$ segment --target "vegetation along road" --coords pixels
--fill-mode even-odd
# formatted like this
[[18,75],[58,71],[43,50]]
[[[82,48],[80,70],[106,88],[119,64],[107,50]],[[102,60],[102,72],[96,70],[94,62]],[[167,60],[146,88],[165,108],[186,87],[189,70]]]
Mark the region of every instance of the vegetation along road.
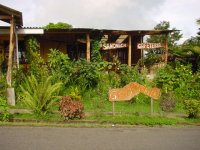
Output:
[[7,127],[3,126],[5,127],[0,127],[0,150],[13,150],[11,149],[19,150],[82,150],[142,150],[199,150],[200,144],[200,127],[160,127],[162,128],[156,127],[149,128],[147,127],[123,128],[71,128],[49,127]]

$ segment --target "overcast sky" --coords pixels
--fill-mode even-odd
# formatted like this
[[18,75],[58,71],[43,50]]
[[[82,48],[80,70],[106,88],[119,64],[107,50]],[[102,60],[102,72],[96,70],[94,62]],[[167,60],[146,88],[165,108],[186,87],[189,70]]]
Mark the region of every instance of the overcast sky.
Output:
[[[0,0],[0,3],[7,6],[22,12],[23,14],[23,18],[24,26],[43,26],[51,22],[65,22],[73,25],[73,27],[82,28],[114,29],[134,30],[141,29],[153,29],[153,27],[161,21],[165,20],[170,22],[172,28],[174,27],[180,30],[183,35],[183,40],[192,36],[195,36],[198,31],[198,27],[196,21],[200,16],[200,0]],[[4,23],[0,22],[0,26]]]

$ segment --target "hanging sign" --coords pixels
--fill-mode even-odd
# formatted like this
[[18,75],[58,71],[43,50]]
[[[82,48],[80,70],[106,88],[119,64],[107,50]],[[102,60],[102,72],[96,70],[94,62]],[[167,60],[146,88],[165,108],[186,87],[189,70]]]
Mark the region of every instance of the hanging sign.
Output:
[[108,50],[113,49],[126,48],[127,46],[127,44],[125,43],[105,43],[103,44],[102,45],[102,50]]
[[138,43],[137,45],[137,49],[148,49],[159,48],[164,47],[163,44],[159,43]]

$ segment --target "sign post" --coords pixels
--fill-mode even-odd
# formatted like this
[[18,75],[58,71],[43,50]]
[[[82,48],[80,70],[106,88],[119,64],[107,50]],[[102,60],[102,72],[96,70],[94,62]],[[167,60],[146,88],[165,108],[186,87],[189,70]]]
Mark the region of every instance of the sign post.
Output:
[[112,113],[114,117],[115,114],[115,101],[113,101],[112,104]]
[[153,99],[151,97],[151,114],[152,116],[154,111],[153,104]]
[[131,82],[122,88],[114,89],[110,89],[109,92],[109,101],[113,102],[112,103],[113,115],[115,115],[115,102],[118,101],[128,101],[132,99],[132,98],[140,93],[142,93],[150,97],[151,97],[151,116],[153,113],[153,100],[159,99],[161,94],[160,89],[156,88],[149,88],[142,85],[136,82]]

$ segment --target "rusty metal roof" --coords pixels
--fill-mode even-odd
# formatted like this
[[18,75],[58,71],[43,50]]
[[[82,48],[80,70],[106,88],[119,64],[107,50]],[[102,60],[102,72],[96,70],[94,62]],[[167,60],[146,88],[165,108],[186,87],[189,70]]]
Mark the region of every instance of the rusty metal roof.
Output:
[[22,12],[21,14],[21,12],[8,7],[1,4],[0,5],[0,20],[4,21],[5,22],[10,23],[10,17],[13,15],[15,19],[17,27],[18,26],[23,26]]

